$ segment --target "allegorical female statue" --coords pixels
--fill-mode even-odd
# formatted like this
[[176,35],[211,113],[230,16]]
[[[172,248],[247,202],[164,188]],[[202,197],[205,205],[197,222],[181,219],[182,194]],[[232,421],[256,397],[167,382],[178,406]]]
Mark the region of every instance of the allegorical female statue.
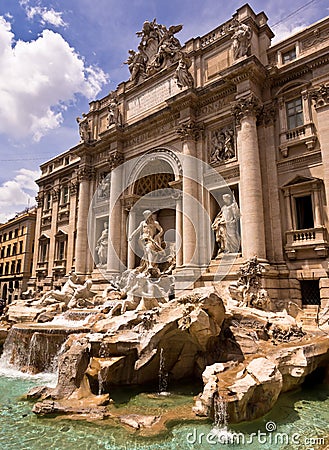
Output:
[[215,231],[216,241],[219,247],[217,257],[220,257],[220,253],[238,253],[240,246],[240,239],[239,224],[240,214],[238,206],[234,198],[229,194],[224,194],[223,197],[224,204],[215,219],[212,225],[212,229]]

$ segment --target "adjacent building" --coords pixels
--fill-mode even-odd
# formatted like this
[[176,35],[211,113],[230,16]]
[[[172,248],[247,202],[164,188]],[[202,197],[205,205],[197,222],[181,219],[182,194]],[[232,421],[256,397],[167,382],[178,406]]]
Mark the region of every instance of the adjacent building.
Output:
[[[90,110],[79,119],[80,141],[74,148],[42,165],[39,186],[35,250],[31,283],[38,287],[60,285],[71,268],[101,283],[102,275],[119,273],[125,268],[135,268],[140,259],[129,244],[129,237],[140,221],[143,208],[152,208],[165,232],[174,229],[176,242],[176,281],[190,277],[194,285],[206,285],[216,282],[218,270],[228,254],[213,247],[213,230],[191,201],[191,197],[207,213],[210,225],[219,212],[218,200],[229,191],[239,206],[241,243],[222,281],[235,278],[238,265],[255,254],[265,265],[264,284],[274,303],[281,307],[291,300],[301,305],[313,304],[325,306],[329,300],[328,259],[329,145],[329,18],[324,19],[275,45],[271,45],[273,35],[264,12],[257,14],[245,4],[226,22],[203,36],[192,38],[182,46],[176,36],[182,26],[166,27],[155,22],[145,22],[140,34],[141,41],[137,51],[130,50],[127,62],[131,76],[106,97],[90,103]],[[104,229],[108,230],[109,241],[106,262],[97,260],[97,244]],[[163,206],[157,199],[157,190],[175,189],[175,195],[168,194],[168,202]],[[191,156],[202,162],[205,167],[201,174],[187,161]],[[195,230],[195,224],[202,222],[202,237]]]
[[22,293],[27,290],[27,284],[32,274],[32,264],[34,249],[34,239],[35,233],[36,211],[35,207],[24,211],[18,214],[12,219],[5,223],[0,225],[0,294],[2,299],[9,303],[20,298]]

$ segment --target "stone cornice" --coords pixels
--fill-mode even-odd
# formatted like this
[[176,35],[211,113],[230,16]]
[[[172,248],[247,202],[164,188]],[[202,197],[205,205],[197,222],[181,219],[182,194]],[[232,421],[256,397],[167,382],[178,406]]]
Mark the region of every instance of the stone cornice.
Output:
[[242,119],[249,116],[258,116],[262,110],[262,105],[259,99],[253,93],[247,97],[242,98],[235,102],[232,106],[232,113],[235,117],[237,125],[240,125]]

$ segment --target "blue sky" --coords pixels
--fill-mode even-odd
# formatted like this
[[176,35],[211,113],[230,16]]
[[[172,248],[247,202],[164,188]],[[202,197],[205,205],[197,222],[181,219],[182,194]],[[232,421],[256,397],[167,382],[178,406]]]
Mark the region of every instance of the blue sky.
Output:
[[[129,77],[128,69],[123,63],[127,58],[128,49],[137,47],[138,41],[135,32],[141,29],[144,20],[152,20],[155,16],[158,22],[168,25],[183,23],[184,27],[178,36],[182,44],[189,39],[206,33],[228,19],[245,2],[239,0],[55,0],[0,0],[0,222],[12,217],[15,213],[34,203],[36,186],[33,180],[38,177],[41,163],[77,144],[79,139],[76,117],[88,111],[88,101],[103,97],[119,83]],[[248,2],[255,12],[265,11],[278,40],[324,17],[329,15],[329,0],[315,0],[311,1],[295,0],[288,2],[284,0],[255,0]],[[295,14],[289,15],[300,8],[304,8]]]

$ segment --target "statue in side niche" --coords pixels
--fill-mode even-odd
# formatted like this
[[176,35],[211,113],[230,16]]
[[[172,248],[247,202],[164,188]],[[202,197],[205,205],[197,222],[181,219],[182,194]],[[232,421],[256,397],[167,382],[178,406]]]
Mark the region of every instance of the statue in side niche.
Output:
[[98,265],[101,266],[105,265],[107,263],[108,243],[108,223],[104,221],[104,227],[99,238],[98,238],[96,246],[96,250],[98,257]]
[[239,224],[240,214],[238,206],[231,194],[224,194],[223,197],[224,204],[213,222],[212,227],[216,234],[216,239],[219,248],[217,256],[219,258],[221,253],[238,253],[240,246],[240,241]]

